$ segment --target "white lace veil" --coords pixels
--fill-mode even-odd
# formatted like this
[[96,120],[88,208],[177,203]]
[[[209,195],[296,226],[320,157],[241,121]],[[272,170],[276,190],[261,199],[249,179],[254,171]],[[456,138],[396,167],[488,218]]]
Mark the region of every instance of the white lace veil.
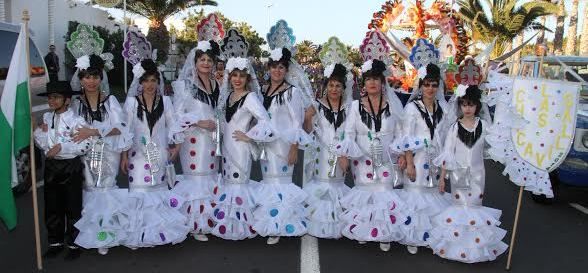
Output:
[[[78,76],[79,72],[78,68],[74,73],[70,81],[70,85],[73,91],[82,91],[81,81],[80,80]],[[103,94],[107,95],[110,94],[110,90],[109,86],[108,77],[106,71],[102,70],[102,78],[100,86],[100,90]]]
[[236,57],[238,58],[232,57],[227,60],[227,64],[224,73],[223,82],[220,89],[219,104],[219,109],[226,109],[226,102],[229,96],[233,89],[230,83],[230,73],[234,70],[238,68],[230,64],[238,59],[243,59],[239,61],[247,62],[244,71],[248,73],[251,77],[251,79],[247,86],[247,90],[253,92],[260,99],[262,99],[261,90],[255,71],[252,65],[250,60],[246,58]]

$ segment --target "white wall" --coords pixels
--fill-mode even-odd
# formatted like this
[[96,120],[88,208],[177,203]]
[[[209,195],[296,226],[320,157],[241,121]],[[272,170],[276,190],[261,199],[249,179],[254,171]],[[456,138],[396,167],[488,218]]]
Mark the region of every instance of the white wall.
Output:
[[[54,20],[55,24],[55,41],[56,51],[60,58],[61,66],[59,77],[62,81],[66,79],[64,62],[65,43],[68,39],[63,36],[67,35],[68,21],[76,21],[87,24],[97,26],[101,26],[111,30],[116,30],[115,22],[108,19],[109,14],[105,11],[88,6],[83,2],[72,0],[55,0],[55,16]],[[39,50],[43,56],[48,52],[49,43],[48,14],[48,0],[5,0],[6,18],[6,22],[17,23],[22,22],[22,14],[23,10],[28,9],[31,19],[29,23],[34,35],[33,39]]]

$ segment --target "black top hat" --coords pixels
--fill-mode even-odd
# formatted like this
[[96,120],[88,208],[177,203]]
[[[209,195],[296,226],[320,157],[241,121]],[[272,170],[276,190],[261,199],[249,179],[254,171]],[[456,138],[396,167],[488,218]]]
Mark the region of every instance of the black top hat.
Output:
[[64,96],[65,97],[70,97],[74,95],[79,95],[80,93],[81,92],[72,91],[71,87],[69,82],[65,81],[54,81],[46,84],[46,92],[40,93],[39,92],[38,96],[47,96],[51,94],[59,94]]

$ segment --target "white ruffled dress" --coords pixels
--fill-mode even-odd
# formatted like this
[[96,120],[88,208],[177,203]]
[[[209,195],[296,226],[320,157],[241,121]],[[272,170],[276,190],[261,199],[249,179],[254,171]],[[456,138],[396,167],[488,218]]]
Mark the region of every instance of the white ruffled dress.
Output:
[[[175,244],[183,241],[191,229],[186,223],[186,217],[179,211],[185,201],[180,195],[172,193],[168,188],[168,183],[165,176],[165,168],[168,156],[168,144],[178,143],[176,136],[172,134],[169,128],[173,126],[175,121],[173,105],[167,96],[158,96],[155,103],[156,107],[164,107],[161,117],[156,121],[151,131],[148,124],[148,120],[142,104],[138,101],[137,97],[128,97],[124,107],[127,119],[127,123],[133,136],[133,145],[128,152],[129,164],[129,191],[127,205],[130,218],[127,238],[125,245],[131,248],[150,247],[171,243]],[[152,167],[147,161],[144,150],[145,144],[150,141],[156,144],[160,154],[160,158],[157,162],[159,170],[151,175],[150,171]],[[138,111],[143,111],[142,120],[138,116]]]
[[256,194],[256,201],[259,207],[254,211],[255,218],[254,229],[262,236],[301,236],[307,232],[307,222],[305,208],[306,192],[292,182],[294,166],[288,164],[287,159],[291,144],[297,144],[302,147],[312,141],[311,137],[301,128],[304,117],[303,104],[301,90],[291,85],[284,90],[270,97],[264,95],[264,106],[269,114],[271,126],[275,129],[275,135],[271,142],[264,143],[267,160],[260,160],[263,179],[259,190]]
[[183,133],[184,137],[180,149],[179,156],[182,168],[182,174],[176,177],[177,182],[172,191],[185,199],[186,203],[182,206],[181,211],[188,219],[188,223],[192,228],[192,232],[202,234],[210,233],[215,225],[215,219],[213,215],[215,194],[218,190],[217,184],[220,161],[216,153],[216,144],[212,137],[215,132],[196,127],[193,125],[202,120],[215,120],[216,110],[219,98],[219,83],[211,81],[214,91],[209,95],[198,81],[186,80],[174,83],[174,100],[178,121],[173,133]]
[[[345,212],[340,216],[345,225],[342,231],[343,236],[358,241],[368,241],[386,243],[401,240],[404,236],[400,226],[406,217],[403,210],[405,205],[399,194],[399,190],[394,189],[394,181],[399,175],[396,165],[397,157],[384,145],[394,141],[401,136],[401,125],[391,112],[387,104],[381,111],[381,129],[376,133],[374,116],[367,112],[359,101],[353,101],[349,110],[349,114],[346,120],[346,125],[344,139],[336,148],[340,156],[347,156],[350,160],[355,186],[340,200]],[[372,142],[377,136],[384,147],[380,167],[375,167],[370,148]],[[378,179],[374,179],[374,169],[377,174]]]
[[[241,240],[255,237],[257,234],[253,228],[255,218],[254,211],[256,207],[256,195],[259,188],[259,183],[249,179],[251,170],[252,158],[257,152],[256,144],[234,140],[233,132],[238,131],[245,132],[247,136],[256,141],[268,141],[273,134],[269,121],[269,117],[255,93],[250,92],[231,105],[227,100],[227,105],[223,119],[223,136],[222,157],[223,163],[222,178],[220,182],[216,199],[216,205],[213,214],[217,223],[212,231],[214,235],[224,239],[233,240]],[[252,120],[256,120],[256,124],[252,127]]]
[[[404,136],[390,145],[391,149],[397,152],[412,151],[416,174],[416,178],[413,182],[407,177],[403,175],[403,188],[400,194],[406,202],[406,211],[407,217],[403,222],[404,239],[400,243],[411,246],[427,246],[431,235],[432,219],[450,205],[449,195],[440,193],[437,186],[440,175],[440,170],[430,164],[437,154],[441,146],[444,126],[440,123],[445,120],[437,121],[432,140],[429,128],[421,112],[425,113],[433,125],[433,117],[426,110],[421,100],[414,100],[405,106],[405,117],[403,121]],[[433,179],[433,186],[429,187],[429,179]],[[437,103],[435,107],[441,107],[441,103]],[[427,155],[427,146],[431,155]]]
[[308,234],[319,238],[332,239],[337,239],[342,237],[342,230],[345,223],[340,219],[343,212],[343,207],[340,200],[348,193],[350,189],[345,183],[345,177],[342,169],[336,165],[335,177],[328,177],[331,167],[329,163],[329,157],[333,154],[337,155],[334,149],[343,137],[345,128],[345,121],[347,109],[344,105],[339,112],[333,111],[318,100],[317,104],[318,110],[313,120],[313,124],[314,132],[313,136],[315,140],[305,152],[305,157],[308,162],[304,165],[312,174],[310,180],[304,184],[303,189],[308,195],[306,200],[307,206],[308,230]]
[[[74,242],[79,246],[87,249],[96,248],[112,248],[125,242],[127,233],[125,229],[128,224],[128,216],[124,206],[128,193],[127,189],[119,189],[116,184],[116,178],[118,173],[120,160],[120,153],[130,147],[131,141],[127,125],[124,121],[123,111],[115,96],[108,96],[97,105],[97,109],[92,109],[83,101],[79,98],[75,100],[72,106],[72,110],[87,121],[93,129],[98,129],[100,137],[104,143],[102,164],[100,176],[90,171],[90,160],[87,155],[83,157],[84,169],[84,177],[83,204],[82,217],[74,226],[80,231]],[[102,117],[102,121],[92,119],[91,110]],[[106,136],[114,129],[118,129],[122,134],[113,136]],[[92,145],[97,141],[98,137],[90,138]]]
[[[502,240],[507,232],[499,227],[501,211],[493,208],[486,207],[482,205],[485,183],[485,173],[483,157],[487,124],[483,120],[477,119],[475,129],[466,129],[457,122],[452,126],[448,134],[443,151],[435,160],[436,165],[445,167],[450,173],[452,204],[433,219],[433,228],[429,244],[435,254],[447,259],[468,263],[482,262],[495,260],[497,256],[505,252],[508,247]],[[458,136],[459,130],[475,133],[477,138],[471,147],[465,144]],[[469,186],[464,182],[469,180]]]

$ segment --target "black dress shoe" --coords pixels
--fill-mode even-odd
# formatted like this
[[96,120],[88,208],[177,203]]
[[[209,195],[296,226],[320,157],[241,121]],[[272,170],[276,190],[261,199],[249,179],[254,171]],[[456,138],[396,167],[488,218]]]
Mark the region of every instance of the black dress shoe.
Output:
[[62,245],[52,245],[54,246],[49,246],[45,253],[43,255],[44,258],[54,258],[60,254],[64,249],[64,246]]
[[67,253],[64,258],[64,260],[68,261],[72,261],[77,259],[80,257],[81,253],[82,250],[79,248],[69,248]]

